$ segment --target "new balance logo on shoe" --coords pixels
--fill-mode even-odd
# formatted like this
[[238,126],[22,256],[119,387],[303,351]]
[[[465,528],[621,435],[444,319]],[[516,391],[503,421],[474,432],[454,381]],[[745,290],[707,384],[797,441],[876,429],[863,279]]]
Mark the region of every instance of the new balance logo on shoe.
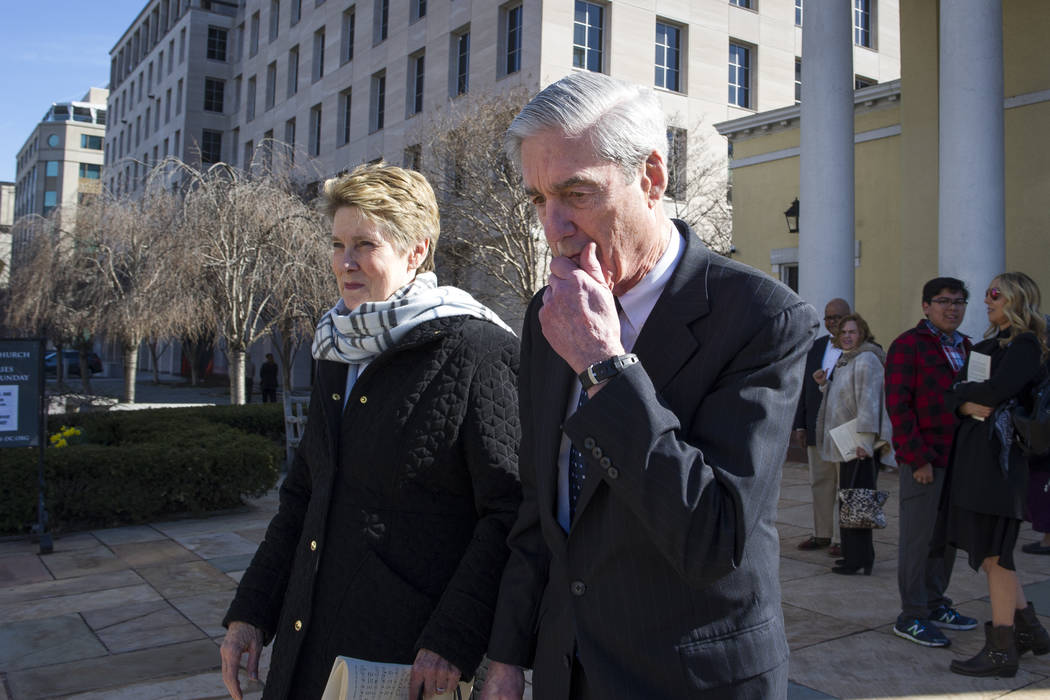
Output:
[[893,629],[895,635],[923,646],[932,647],[946,647],[950,645],[950,641],[933,623],[926,623],[918,619],[911,619],[906,621],[898,620]]

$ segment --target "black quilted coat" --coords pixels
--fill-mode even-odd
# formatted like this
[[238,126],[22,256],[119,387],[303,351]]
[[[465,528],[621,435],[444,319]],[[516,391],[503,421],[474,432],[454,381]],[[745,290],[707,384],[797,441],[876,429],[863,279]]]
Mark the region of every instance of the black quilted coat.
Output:
[[421,323],[397,346],[373,360],[358,379],[343,410],[347,365],[318,361],[307,426],[296,457],[281,488],[279,509],[242,580],[223,624],[241,620],[263,629],[267,643],[276,636],[264,699],[319,698],[336,655],[410,664],[421,647],[438,653],[470,677],[486,649],[501,574],[507,555],[505,540],[520,501],[517,461],[519,434],[516,392],[518,340],[492,323],[461,316]]

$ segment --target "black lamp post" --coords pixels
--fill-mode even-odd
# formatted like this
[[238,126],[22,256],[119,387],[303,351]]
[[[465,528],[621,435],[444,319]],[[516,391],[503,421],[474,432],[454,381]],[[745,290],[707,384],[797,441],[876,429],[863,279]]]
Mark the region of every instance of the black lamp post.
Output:
[[799,233],[799,218],[800,206],[799,199],[795,198],[789,208],[784,213],[786,220],[789,233]]

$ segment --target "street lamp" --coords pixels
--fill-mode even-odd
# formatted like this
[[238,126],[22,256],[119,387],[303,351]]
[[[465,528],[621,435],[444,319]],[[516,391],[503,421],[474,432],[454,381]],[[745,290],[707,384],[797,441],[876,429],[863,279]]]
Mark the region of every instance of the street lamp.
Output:
[[799,199],[795,198],[788,209],[784,213],[786,220],[789,233],[799,233],[799,218],[800,206]]

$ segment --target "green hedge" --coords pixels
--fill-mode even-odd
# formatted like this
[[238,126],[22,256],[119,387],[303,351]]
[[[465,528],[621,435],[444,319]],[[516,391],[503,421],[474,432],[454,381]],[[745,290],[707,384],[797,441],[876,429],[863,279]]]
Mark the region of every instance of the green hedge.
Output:
[[[258,406],[202,407],[78,414],[49,417],[49,428],[53,433],[63,425],[76,425],[83,433],[65,448],[45,448],[46,503],[52,532],[146,522],[177,513],[196,513],[239,506],[245,497],[260,496],[275,485],[283,454],[281,443],[270,438],[283,434],[283,414],[279,405]],[[36,482],[38,451],[33,448],[0,450],[0,482],[7,487],[0,490],[0,534],[24,533],[36,519]]]

